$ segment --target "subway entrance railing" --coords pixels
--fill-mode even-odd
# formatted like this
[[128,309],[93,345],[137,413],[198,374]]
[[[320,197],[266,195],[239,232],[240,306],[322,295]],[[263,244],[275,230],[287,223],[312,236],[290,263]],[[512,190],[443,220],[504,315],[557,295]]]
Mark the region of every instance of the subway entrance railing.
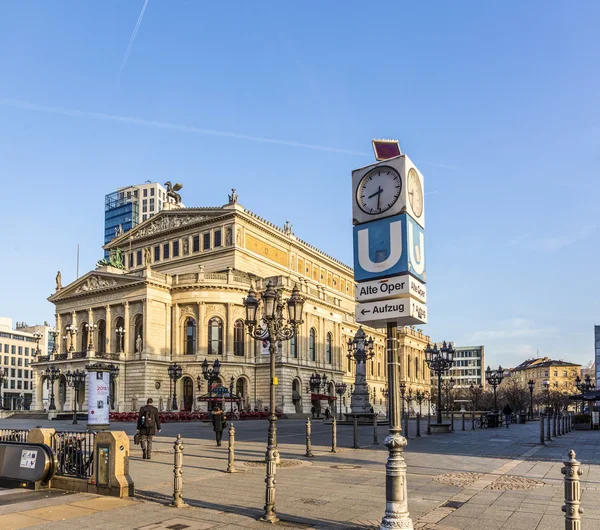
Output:
[[56,475],[87,479],[93,476],[94,472],[94,447],[96,432],[84,432],[56,431],[51,438],[51,446],[55,451],[58,464]]

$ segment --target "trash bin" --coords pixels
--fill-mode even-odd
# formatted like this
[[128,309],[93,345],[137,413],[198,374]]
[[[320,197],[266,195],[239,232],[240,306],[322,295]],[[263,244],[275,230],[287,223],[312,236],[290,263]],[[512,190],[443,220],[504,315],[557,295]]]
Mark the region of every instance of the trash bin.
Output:
[[527,420],[527,418],[526,413],[520,412],[517,416],[517,423],[520,424],[525,424]]
[[487,416],[488,420],[488,428],[494,428],[498,427],[498,414],[493,412],[489,412]]

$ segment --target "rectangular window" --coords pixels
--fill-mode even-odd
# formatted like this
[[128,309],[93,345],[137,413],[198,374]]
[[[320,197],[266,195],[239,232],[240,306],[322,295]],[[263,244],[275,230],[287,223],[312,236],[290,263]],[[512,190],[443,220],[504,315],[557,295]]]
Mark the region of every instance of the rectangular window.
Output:
[[29,377],[29,370],[24,370],[24,374],[26,379],[30,378]]
[[25,366],[28,367],[29,365],[29,361],[30,363],[29,359],[25,359]]
[[10,382],[10,387],[11,389],[15,389],[15,382],[16,381],[12,380]]
[[27,382],[26,380],[24,383],[24,389],[27,390],[28,390],[29,384],[28,380]]
[[221,247],[221,230],[215,230],[214,235],[214,248]]
[[160,261],[160,247],[159,245],[154,247],[154,260],[155,262]]
[[11,377],[14,378],[15,378],[15,369],[13,368],[11,368]]
[[137,198],[138,198],[138,190],[134,190],[134,197]]
[[210,233],[207,233],[203,234],[203,250],[207,250],[210,249]]
[[173,244],[173,256],[174,258],[179,256],[179,241],[174,241]]
[[149,207],[150,211],[154,211],[154,207],[155,205],[153,197],[151,200],[150,198],[150,203]]
[[22,389],[22,382],[23,381],[19,380],[17,382],[17,389]]
[[4,356],[4,365],[8,366],[7,365],[9,364],[9,360],[8,356]]
[[134,264],[133,252],[129,256],[129,268],[133,268]]
[[23,372],[22,369],[18,369],[17,373],[17,377],[20,378],[24,377],[23,376]]
[[150,192],[151,197],[154,197],[155,195],[155,190],[156,189],[152,188],[151,187]]
[[195,235],[194,237],[193,235],[193,252],[198,252],[200,249],[200,240],[199,235]]
[[9,345],[7,344],[5,344],[4,347],[4,353],[8,353],[9,349]]
[[11,345],[11,352],[12,354],[16,354],[16,347],[15,345]]
[[[26,347],[25,350],[25,356],[28,356],[29,354],[29,348]],[[32,349],[33,351],[33,348]]]
[[22,362],[23,360],[20,356],[17,360],[17,364],[18,366],[22,366]]
[[147,197],[148,193],[148,189],[144,189],[143,192],[143,197]]
[[142,252],[143,251],[139,250],[136,253],[136,260],[137,266],[143,265],[142,264]]
[[23,348],[22,346],[18,346],[18,354],[21,355],[23,354]]
[[163,259],[168,259],[170,258],[170,254],[169,249],[170,251],[169,244],[170,243],[165,243],[163,246]]

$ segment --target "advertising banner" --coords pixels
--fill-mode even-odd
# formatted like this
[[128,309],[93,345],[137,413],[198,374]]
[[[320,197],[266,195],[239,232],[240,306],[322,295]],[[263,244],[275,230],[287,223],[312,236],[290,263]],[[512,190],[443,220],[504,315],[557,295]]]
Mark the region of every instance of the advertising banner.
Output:
[[108,371],[90,371],[89,377],[88,425],[105,425],[109,424],[109,401],[110,375]]

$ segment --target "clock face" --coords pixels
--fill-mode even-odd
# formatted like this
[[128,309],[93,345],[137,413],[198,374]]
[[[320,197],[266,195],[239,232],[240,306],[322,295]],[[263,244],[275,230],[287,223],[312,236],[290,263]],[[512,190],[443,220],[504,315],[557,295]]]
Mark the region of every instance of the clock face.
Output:
[[400,176],[396,170],[388,166],[378,166],[367,173],[360,181],[357,188],[357,204],[362,211],[368,214],[375,215],[380,214],[390,209],[396,202],[400,195],[402,187],[402,181]]
[[409,199],[414,215],[418,218],[423,214],[423,193],[420,180],[416,170],[412,168],[408,171],[407,183],[407,187]]

